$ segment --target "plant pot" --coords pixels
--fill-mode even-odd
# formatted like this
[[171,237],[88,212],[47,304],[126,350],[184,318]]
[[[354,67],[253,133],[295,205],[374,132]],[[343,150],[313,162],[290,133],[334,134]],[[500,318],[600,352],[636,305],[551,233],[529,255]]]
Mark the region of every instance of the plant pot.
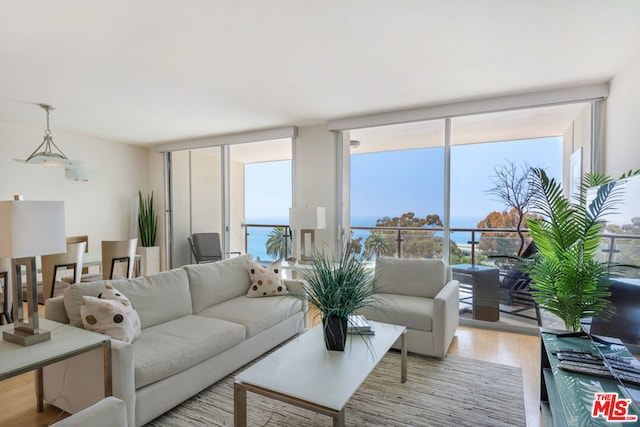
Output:
[[153,246],[151,247],[138,247],[136,252],[142,256],[142,270],[140,273],[141,275],[146,276],[160,272],[160,250],[159,246]]
[[347,317],[342,318],[335,316],[330,316],[328,317],[323,317],[322,321],[323,325],[323,332],[325,343],[327,350],[338,351],[344,351],[347,337]]

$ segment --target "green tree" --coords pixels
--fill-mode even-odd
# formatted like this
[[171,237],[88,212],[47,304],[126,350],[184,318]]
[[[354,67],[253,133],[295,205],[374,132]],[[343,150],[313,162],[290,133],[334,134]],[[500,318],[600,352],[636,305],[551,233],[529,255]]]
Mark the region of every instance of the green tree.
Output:
[[[359,237],[355,239],[351,238],[349,242],[348,247],[352,254],[359,257],[362,251],[362,237]],[[354,235],[353,231],[351,231],[351,235]]]
[[[438,214],[433,214],[423,217],[417,217],[414,212],[407,212],[398,217],[384,217],[376,221],[376,226],[382,229],[373,231],[372,234],[377,233],[385,236],[389,243],[389,251],[384,254],[391,255],[396,251],[394,249],[398,234],[398,230],[385,230],[384,227],[388,227],[411,228],[407,230],[401,230],[400,233],[402,252],[399,256],[410,258],[443,258],[443,238],[436,235],[434,231],[430,231],[428,227],[442,227],[443,224]],[[457,255],[461,254],[454,241],[450,241],[451,252]],[[369,249],[367,246],[368,237],[365,243],[365,253]],[[424,230],[416,230],[413,228],[421,228]],[[375,239],[380,239],[380,237],[375,237]]]
[[370,260],[374,256],[381,256],[390,255],[393,250],[393,243],[391,240],[389,235],[376,231],[374,231],[365,239],[365,253],[364,255],[365,259]]
[[[479,240],[479,248],[482,253],[486,255],[505,255],[516,256],[522,253],[520,249],[522,242],[521,237],[523,237],[526,245],[530,244],[531,238],[525,238],[516,231],[512,232],[483,232]],[[477,228],[506,228],[515,230],[521,214],[516,208],[510,208],[512,210],[499,212],[493,211],[477,224]],[[537,215],[525,213],[522,217],[523,219],[540,217]]]
[[292,247],[289,235],[288,237],[285,227],[275,227],[269,234],[266,244],[266,253],[276,259],[282,259],[289,258],[292,253]]

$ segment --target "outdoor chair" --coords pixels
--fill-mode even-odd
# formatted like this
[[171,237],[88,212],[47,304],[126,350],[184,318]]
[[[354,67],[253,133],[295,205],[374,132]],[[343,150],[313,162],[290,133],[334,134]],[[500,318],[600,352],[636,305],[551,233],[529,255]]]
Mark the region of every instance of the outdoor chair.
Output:
[[220,241],[220,233],[195,233],[190,237],[188,237],[190,247],[196,263],[198,264],[218,261],[222,259],[222,253]]
[[[520,261],[511,266],[505,273],[500,275],[500,303],[503,305],[500,311],[504,313],[530,319],[537,321],[538,326],[542,326],[539,306],[532,297],[530,285],[532,280],[528,274],[520,269],[523,265]],[[537,251],[535,243],[531,242],[520,257],[525,258],[531,258]],[[536,317],[522,313],[533,309]],[[515,308],[507,309],[504,306],[510,306]]]

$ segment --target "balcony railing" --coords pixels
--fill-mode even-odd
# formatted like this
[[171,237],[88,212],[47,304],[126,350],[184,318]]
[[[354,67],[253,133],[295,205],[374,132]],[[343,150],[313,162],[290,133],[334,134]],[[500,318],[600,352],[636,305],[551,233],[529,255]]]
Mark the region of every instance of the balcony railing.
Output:
[[[387,248],[392,248],[383,255],[388,256],[403,257],[412,256],[442,258],[443,252],[442,242],[443,228],[406,227],[374,227],[352,226],[353,238],[361,237],[361,254],[365,257],[365,241],[372,233],[381,234],[387,241]],[[464,257],[469,257],[468,263],[475,265],[477,263],[494,263],[495,259],[487,259],[486,256],[509,255],[516,255],[520,245],[520,240],[515,229],[507,228],[450,228],[450,239],[454,241],[459,252]],[[600,260],[604,261],[640,265],[640,235],[612,234],[603,235],[602,256]],[[249,252],[252,247],[265,247],[269,231],[275,228],[285,228],[286,242],[287,248],[290,243],[291,230],[287,224],[254,224],[243,224],[245,231],[245,252]],[[527,229],[521,230],[525,239],[524,247],[531,241]],[[416,253],[422,248],[428,248],[426,253]],[[462,242],[458,238],[461,234],[466,235]],[[252,236],[261,240],[252,242]],[[258,230],[252,234],[251,228]],[[426,239],[432,239],[429,243]],[[378,254],[372,254],[373,258]]]

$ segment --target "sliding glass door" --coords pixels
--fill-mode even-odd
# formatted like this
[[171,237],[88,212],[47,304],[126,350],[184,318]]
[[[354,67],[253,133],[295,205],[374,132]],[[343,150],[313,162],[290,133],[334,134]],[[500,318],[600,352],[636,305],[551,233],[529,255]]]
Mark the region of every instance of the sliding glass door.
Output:
[[291,138],[219,146],[172,152],[168,155],[170,178],[169,182],[170,204],[168,219],[170,246],[170,267],[174,268],[195,262],[187,239],[194,233],[219,233],[223,258],[250,252],[256,259],[271,259],[278,251],[267,250],[268,241],[272,234],[282,235],[282,244],[288,244],[288,209],[291,205]]

